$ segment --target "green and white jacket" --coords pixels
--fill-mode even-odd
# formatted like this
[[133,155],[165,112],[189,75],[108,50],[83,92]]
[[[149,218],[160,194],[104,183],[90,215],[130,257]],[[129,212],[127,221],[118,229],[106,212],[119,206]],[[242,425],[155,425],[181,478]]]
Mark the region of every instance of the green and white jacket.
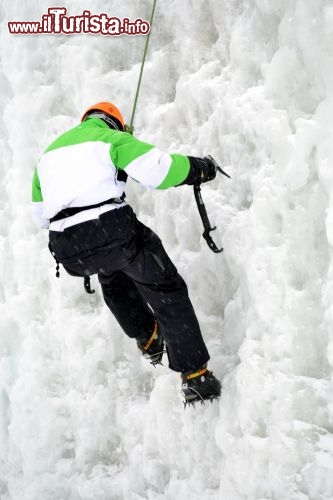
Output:
[[111,129],[101,119],[89,118],[84,122],[60,136],[51,144],[41,156],[34,173],[32,187],[32,194],[34,219],[39,226],[58,231],[75,224],[98,217],[101,213],[125,205],[109,205],[82,211],[68,218],[49,224],[49,220],[62,210],[69,207],[90,206],[109,199],[119,197],[124,193],[125,183],[118,174],[119,169],[144,186],[160,189],[164,189],[181,184],[188,176],[190,169],[189,157],[178,154],[168,154],[149,144],[140,141],[130,134]]

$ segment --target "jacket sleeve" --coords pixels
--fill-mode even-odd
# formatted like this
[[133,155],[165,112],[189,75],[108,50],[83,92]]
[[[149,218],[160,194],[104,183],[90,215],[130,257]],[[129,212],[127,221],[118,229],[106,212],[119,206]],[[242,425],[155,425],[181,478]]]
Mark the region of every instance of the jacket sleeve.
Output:
[[189,174],[190,169],[190,165],[188,157],[180,154],[169,154],[150,144],[138,140],[130,134],[122,132],[115,132],[110,150],[111,160],[116,167],[124,171],[132,178],[145,186],[160,189],[165,189],[182,184]]
[[43,218],[43,200],[41,188],[37,170],[37,167],[34,172],[32,183],[32,203],[33,201],[32,210],[32,217],[34,221],[37,226],[45,229],[49,227],[50,220]]

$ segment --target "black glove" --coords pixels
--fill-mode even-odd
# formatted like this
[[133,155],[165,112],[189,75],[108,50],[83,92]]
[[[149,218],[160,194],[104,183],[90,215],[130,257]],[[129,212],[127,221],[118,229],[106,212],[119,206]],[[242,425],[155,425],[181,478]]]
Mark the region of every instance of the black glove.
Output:
[[189,156],[190,166],[190,171],[188,176],[182,184],[198,184],[210,181],[215,179],[217,171],[216,165],[214,161],[208,157],[201,158]]

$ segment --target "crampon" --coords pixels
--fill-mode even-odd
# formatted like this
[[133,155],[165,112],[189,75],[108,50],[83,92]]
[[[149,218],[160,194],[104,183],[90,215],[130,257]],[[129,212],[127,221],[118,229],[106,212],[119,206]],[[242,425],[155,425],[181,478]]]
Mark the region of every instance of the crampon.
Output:
[[187,406],[193,406],[197,403],[205,404],[206,400],[212,402],[220,397],[221,391],[221,384],[211,371],[204,367],[199,370],[194,372],[189,372],[182,374],[182,392],[184,399],[184,409]]
[[162,335],[159,331],[158,325],[157,321],[155,321],[153,333],[148,338],[142,339],[137,339],[137,343],[138,347],[142,353],[143,357],[150,361],[151,364],[156,367],[157,364],[163,365],[162,362],[163,353],[165,353],[167,349],[164,349],[164,339]]

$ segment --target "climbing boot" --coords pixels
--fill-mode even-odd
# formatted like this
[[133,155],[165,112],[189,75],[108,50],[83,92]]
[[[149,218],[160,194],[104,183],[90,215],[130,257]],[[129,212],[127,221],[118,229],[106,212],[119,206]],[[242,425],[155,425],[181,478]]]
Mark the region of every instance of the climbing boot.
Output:
[[212,400],[219,398],[221,391],[221,384],[218,379],[214,376],[212,372],[208,370],[206,365],[199,370],[188,372],[182,374],[182,391],[184,398],[184,407],[188,404],[194,404],[200,401],[203,405],[206,400],[214,401]]
[[164,339],[159,329],[157,321],[155,320],[153,333],[149,337],[141,338],[137,339],[137,343],[138,347],[141,351],[144,357],[149,360],[152,365],[162,364],[161,363],[164,351],[165,353],[164,346]]

